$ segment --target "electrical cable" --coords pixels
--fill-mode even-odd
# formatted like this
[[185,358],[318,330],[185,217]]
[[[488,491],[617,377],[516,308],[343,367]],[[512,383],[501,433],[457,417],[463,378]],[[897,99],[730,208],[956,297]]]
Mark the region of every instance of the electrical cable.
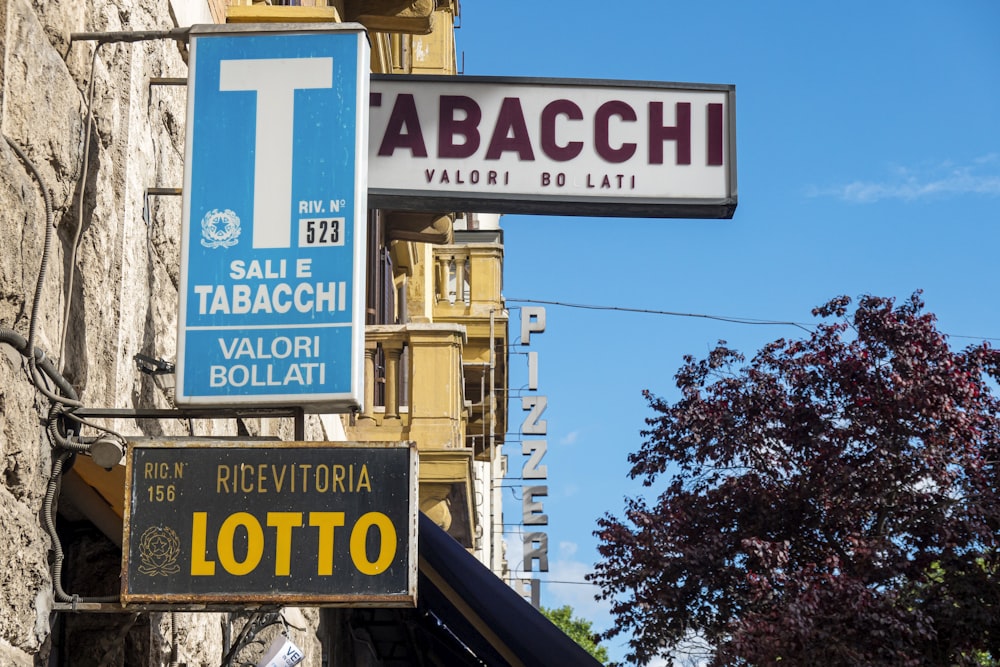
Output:
[[[42,256],[31,309],[27,342],[27,349],[33,350],[37,330],[38,306],[40,302],[51,249],[51,239],[54,226],[51,198],[39,173],[33,163],[15,142],[5,135],[4,139],[38,182],[40,192],[42,196],[46,215],[45,231]],[[29,356],[31,366],[34,371],[33,356]]]
[[60,432],[59,427],[60,421],[60,417],[63,413],[61,407],[53,405],[51,409],[46,428],[51,441],[55,447],[81,453],[89,451],[92,444],[99,439],[96,437],[78,437],[74,440]]
[[45,528],[51,539],[53,555],[52,570],[53,587],[55,596],[58,601],[75,603],[84,602],[103,603],[120,602],[120,595],[106,596],[85,597],[67,594],[63,588],[61,580],[63,564],[65,557],[55,525],[54,516],[54,504],[64,466],[69,458],[73,456],[73,452],[69,450],[64,450],[55,457],[42,508],[42,514]]
[[[52,238],[55,227],[51,197],[38,170],[20,147],[10,138],[4,135],[5,140],[37,182],[44,202],[46,216],[43,249],[29,320],[29,331],[27,339],[11,329],[0,328],[0,342],[11,346],[28,359],[30,381],[51,403],[46,429],[54,448],[61,450],[54,457],[41,512],[45,530],[50,537],[53,556],[51,571],[54,595],[57,601],[76,604],[80,602],[107,603],[120,602],[120,595],[87,597],[66,594],[61,581],[65,556],[55,524],[54,514],[55,500],[66,464],[78,453],[88,451],[97,438],[66,435],[60,431],[63,416],[70,416],[70,409],[84,406],[76,391],[55,366],[35,344],[41,300],[51,252]],[[188,30],[101,34],[93,53],[86,108],[87,116],[79,190],[77,226],[72,247],[67,297],[60,334],[58,356],[65,371],[65,345],[76,270],[76,259],[83,228],[84,202],[89,164],[90,144],[93,132],[93,108],[98,52],[105,41],[136,41],[141,39],[186,38]],[[177,649],[175,619],[171,612],[171,665],[177,665]],[[77,422],[108,432],[123,440],[120,434],[73,416]],[[65,395],[60,396],[49,389],[45,376]],[[139,616],[135,615],[123,633],[127,631]]]
[[80,424],[112,435],[118,438],[123,443],[127,442],[127,437],[108,427],[103,426],[82,418],[70,411],[62,411],[61,416],[72,420]]
[[73,298],[76,270],[76,259],[83,228],[84,202],[86,187],[87,174],[89,167],[90,144],[92,135],[93,117],[92,113],[96,75],[96,67],[98,52],[105,42],[98,42],[93,51],[86,109],[87,121],[83,144],[83,151],[77,207],[77,223],[68,264],[69,269],[68,286],[60,334],[58,353],[63,372],[66,368],[65,353],[65,345],[69,319]]
[[[29,319],[29,331],[27,339],[11,329],[0,328],[0,341],[14,347],[22,356],[27,357],[31,383],[52,402],[46,430],[54,447],[61,450],[54,459],[42,507],[44,527],[50,538],[53,553],[52,574],[54,595],[58,601],[76,604],[81,601],[99,603],[120,601],[119,595],[82,598],[77,595],[69,595],[63,588],[61,579],[65,555],[55,526],[54,506],[66,462],[77,453],[86,452],[97,438],[73,438],[60,432],[61,416],[68,414],[67,408],[83,407],[78,394],[43,351],[35,346],[41,301],[51,253],[52,238],[55,227],[51,197],[40,174],[34,164],[14,141],[5,135],[4,139],[37,182],[43,199],[45,210],[45,230],[42,254]],[[89,142],[92,116],[90,112],[93,96],[94,68],[92,64],[91,89],[88,110],[88,126],[84,154],[83,179],[88,168]],[[63,358],[67,323],[72,293],[72,278],[61,335],[59,357]],[[75,269],[75,255],[82,227],[83,188],[81,187],[80,208],[81,212],[71,263],[71,278]],[[62,392],[61,396],[48,389],[45,376]]]
[[170,653],[168,667],[179,667],[179,654],[177,632],[176,615],[174,611],[170,611],[169,615],[171,643],[170,646]]
[[[75,400],[75,391],[72,400],[58,396],[49,390],[40,379],[38,372],[39,361],[36,357],[44,358],[44,354],[37,350],[34,343],[37,332],[37,324],[45,277],[51,252],[52,236],[54,229],[51,198],[43,180],[35,165],[12,139],[4,135],[4,139],[33,176],[37,182],[43,199],[46,215],[46,221],[42,255],[29,320],[29,329],[28,338],[17,348],[28,359],[30,378],[37,389],[52,401],[79,407],[83,404]],[[11,330],[0,330],[11,334],[18,335]],[[52,374],[46,371],[47,375],[54,378]]]
[[82,405],[74,389],[55,368],[51,360],[45,357],[43,352],[34,347],[34,354],[29,354],[29,343],[23,336],[11,330],[0,328],[0,342],[10,345],[23,355],[35,361],[35,385],[41,390],[38,374],[38,368],[67,396],[56,396],[46,388],[42,391],[52,398],[46,429],[54,448],[59,452],[54,458],[41,512],[45,529],[50,538],[53,557],[51,570],[55,598],[61,602],[92,602],[99,603],[120,601],[120,596],[84,597],[66,594],[61,581],[63,563],[65,558],[60,539],[55,527],[54,512],[55,499],[66,463],[75,454],[88,451],[97,437],[79,437],[73,438],[62,433],[59,428],[60,418],[68,413],[67,408]]
[[34,347],[33,354],[29,353],[29,343],[24,337],[12,330],[0,327],[0,343],[5,343],[11,346],[24,356],[34,361],[35,368],[40,370],[63,392],[64,396],[58,396],[39,383],[39,379],[36,375],[33,379],[33,384],[54,403],[70,407],[82,407],[83,403],[79,401],[77,393],[70,383],[57,371],[51,359],[46,356],[42,350]]
[[[50,538],[53,556],[51,573],[55,598],[61,602],[92,602],[99,603],[120,601],[120,596],[84,597],[66,594],[61,582],[63,562],[65,557],[55,525],[54,514],[55,497],[58,492],[62,475],[67,461],[78,453],[86,452],[97,438],[76,436],[75,440],[59,431],[60,418],[66,414],[69,408],[82,406],[74,389],[55,368],[51,360],[46,357],[42,351],[35,348],[30,355],[28,340],[12,330],[0,328],[0,342],[10,345],[23,355],[34,361],[34,385],[52,399],[46,430],[54,447],[59,452],[54,458],[41,512],[45,529]],[[67,396],[57,396],[41,385],[38,368]]]

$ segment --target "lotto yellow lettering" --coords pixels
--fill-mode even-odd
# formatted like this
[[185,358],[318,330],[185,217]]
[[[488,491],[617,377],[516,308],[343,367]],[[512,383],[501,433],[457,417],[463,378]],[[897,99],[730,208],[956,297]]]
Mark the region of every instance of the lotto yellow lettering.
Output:
[[[337,528],[345,527],[345,512],[317,511],[313,512],[267,512],[263,522],[249,512],[237,512],[229,515],[222,521],[214,535],[210,535],[208,512],[192,513],[192,532],[190,568],[191,576],[215,576],[218,566],[229,575],[244,576],[256,571],[269,548],[273,551],[274,576],[292,576],[292,553],[296,554],[295,563],[300,567],[314,567],[317,576],[333,576]],[[371,577],[387,572],[395,558],[398,545],[397,531],[390,518],[383,513],[372,511],[362,515],[354,522],[346,541],[351,563],[358,572]],[[296,536],[303,530],[314,530],[318,546],[314,561],[297,547]],[[376,530],[378,547],[374,560],[370,560],[367,547],[369,532]],[[213,547],[214,557],[208,552]]]

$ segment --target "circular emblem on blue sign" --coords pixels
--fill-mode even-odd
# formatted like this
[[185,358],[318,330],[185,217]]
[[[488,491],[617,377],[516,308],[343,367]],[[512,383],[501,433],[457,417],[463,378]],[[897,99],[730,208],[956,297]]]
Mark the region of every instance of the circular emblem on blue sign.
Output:
[[202,234],[201,244],[209,248],[230,247],[237,244],[241,233],[240,220],[234,211],[227,209],[223,210],[211,209],[203,218],[201,222]]

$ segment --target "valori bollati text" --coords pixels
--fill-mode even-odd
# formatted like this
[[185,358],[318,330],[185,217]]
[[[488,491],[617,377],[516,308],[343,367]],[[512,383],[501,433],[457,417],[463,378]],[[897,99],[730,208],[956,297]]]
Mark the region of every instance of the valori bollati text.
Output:
[[324,385],[326,381],[326,363],[317,361],[306,362],[299,359],[320,358],[320,336],[278,336],[268,342],[262,337],[219,337],[218,342],[223,358],[227,361],[250,361],[296,359],[295,363],[276,369],[274,364],[250,364],[210,365],[209,370],[210,387],[231,386],[235,387],[288,386],[298,385],[303,386]]

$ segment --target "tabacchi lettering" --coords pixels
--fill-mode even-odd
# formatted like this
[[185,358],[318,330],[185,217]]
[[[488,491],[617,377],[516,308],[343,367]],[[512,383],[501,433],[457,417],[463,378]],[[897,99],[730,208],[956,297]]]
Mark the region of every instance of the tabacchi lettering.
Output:
[[278,283],[273,285],[265,283],[255,285],[240,284],[193,285],[193,292],[197,297],[198,315],[234,314],[283,314],[293,311],[299,313],[338,312],[346,310],[347,296],[346,282],[331,281],[324,283]]
[[[439,159],[470,158],[482,152],[483,160],[497,160],[509,153],[522,162],[536,161],[536,147],[546,159],[558,162],[573,161],[587,148],[606,162],[616,164],[627,162],[637,154],[640,143],[621,139],[623,127],[641,124],[645,141],[643,154],[648,165],[665,164],[665,143],[675,145],[673,160],[677,165],[691,165],[692,127],[692,103],[675,102],[669,112],[662,101],[651,100],[639,107],[620,99],[607,99],[588,115],[576,101],[562,98],[549,101],[536,118],[527,118],[520,96],[509,96],[502,99],[492,125],[483,126],[484,118],[483,110],[475,99],[462,95],[439,95],[436,119],[421,118],[413,93],[401,93],[395,97],[379,145],[378,156],[388,157],[399,151],[408,151],[414,157],[427,158],[429,154],[423,124],[436,122],[437,137],[435,157]],[[723,165],[724,120],[722,103],[709,103],[704,106],[706,142],[709,147],[705,163],[710,166]],[[377,95],[371,106],[381,106],[381,95]],[[532,141],[537,126],[537,147]]]

